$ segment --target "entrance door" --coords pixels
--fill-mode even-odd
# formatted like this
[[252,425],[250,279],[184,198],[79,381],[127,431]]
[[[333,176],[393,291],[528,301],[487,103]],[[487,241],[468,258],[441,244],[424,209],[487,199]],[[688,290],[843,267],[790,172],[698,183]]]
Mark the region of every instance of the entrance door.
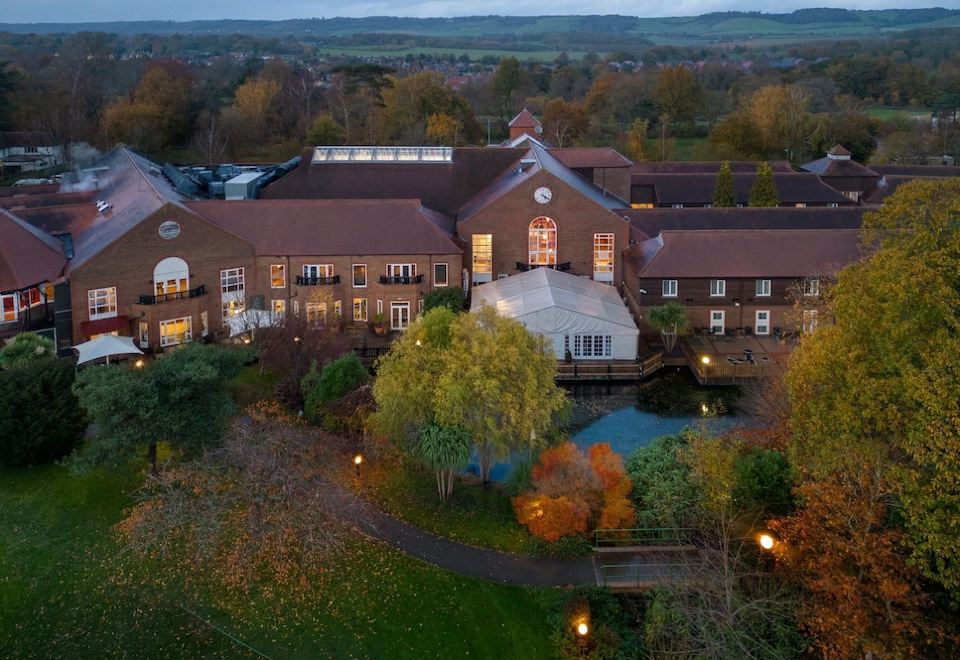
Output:
[[755,320],[755,333],[758,335],[768,335],[770,332],[770,311],[756,311]]
[[723,334],[725,329],[725,312],[722,310],[711,311],[710,316],[711,322],[710,326],[712,334]]
[[400,302],[398,303],[391,303],[391,330],[404,330],[409,326],[410,320],[410,302]]

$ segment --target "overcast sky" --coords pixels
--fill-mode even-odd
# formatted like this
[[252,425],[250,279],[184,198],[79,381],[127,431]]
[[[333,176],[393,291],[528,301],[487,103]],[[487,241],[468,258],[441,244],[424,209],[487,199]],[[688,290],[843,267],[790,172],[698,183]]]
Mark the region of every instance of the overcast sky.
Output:
[[827,0],[699,0],[595,0],[585,3],[581,0],[488,0],[481,3],[468,0],[358,0],[354,2],[339,2],[308,0],[261,0],[257,2],[236,0],[0,0],[0,22],[78,22],[132,20],[184,20],[230,18],[245,19],[274,19],[347,16],[384,16],[446,17],[470,15],[621,14],[647,17],[697,15],[713,11],[748,10],[782,13],[805,7],[840,7],[852,9],[913,8],[936,6],[960,10],[960,0],[845,0],[838,2]]

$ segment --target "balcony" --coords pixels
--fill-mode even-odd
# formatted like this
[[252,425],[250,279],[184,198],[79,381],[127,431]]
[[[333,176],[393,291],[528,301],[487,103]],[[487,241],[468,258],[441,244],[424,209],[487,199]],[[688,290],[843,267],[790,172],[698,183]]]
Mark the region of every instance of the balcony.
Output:
[[325,286],[339,284],[340,282],[340,275],[334,275],[332,276],[309,277],[301,276],[296,276],[296,285],[301,286]]
[[423,274],[410,276],[380,276],[379,281],[380,284],[420,284],[423,280]]
[[566,272],[570,270],[571,266],[571,262],[565,262],[557,264],[534,264],[530,263],[516,262],[516,270],[524,272],[538,268],[544,267]]
[[141,295],[139,298],[139,305],[154,305],[177,300],[195,298],[206,294],[205,284],[193,289],[184,291],[180,291],[157,295]]

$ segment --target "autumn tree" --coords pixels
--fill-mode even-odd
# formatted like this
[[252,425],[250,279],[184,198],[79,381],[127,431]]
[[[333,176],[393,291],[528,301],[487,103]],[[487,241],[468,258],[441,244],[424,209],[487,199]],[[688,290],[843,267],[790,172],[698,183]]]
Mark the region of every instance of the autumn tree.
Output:
[[544,107],[544,118],[543,123],[544,133],[556,147],[570,146],[570,142],[576,142],[586,130],[589,124],[589,118],[585,109],[582,105],[568,102],[557,97],[547,102]]
[[649,121],[638,119],[631,124],[627,132],[628,156],[635,161],[645,161],[650,158],[647,137],[649,129]]
[[671,121],[676,121],[692,123],[700,106],[702,91],[699,84],[690,70],[682,66],[661,69],[655,81],[654,97],[657,107],[661,113],[669,116]]
[[769,164],[765,162],[761,162],[757,166],[755,179],[751,187],[749,199],[749,206],[754,207],[775,207],[779,205],[779,193],[777,189],[772,169]]
[[427,139],[441,145],[456,146],[459,142],[463,127],[462,121],[446,113],[436,113],[431,115],[427,118],[426,133]]
[[713,207],[735,207],[736,203],[734,181],[729,162],[724,160],[720,167],[716,178],[713,199]]
[[313,145],[340,145],[344,143],[346,134],[343,128],[336,121],[331,114],[327,113],[318,116],[314,119],[307,133],[306,139],[308,144]]
[[[444,77],[437,72],[426,71],[394,80],[392,87],[384,91],[384,104],[383,109],[384,121],[382,139],[402,144],[422,144],[425,139],[430,118],[434,117],[434,130],[443,130],[435,135],[456,139],[461,136],[469,142],[479,139],[479,128],[472,109],[462,96],[451,88]],[[449,118],[445,121],[442,116]]]

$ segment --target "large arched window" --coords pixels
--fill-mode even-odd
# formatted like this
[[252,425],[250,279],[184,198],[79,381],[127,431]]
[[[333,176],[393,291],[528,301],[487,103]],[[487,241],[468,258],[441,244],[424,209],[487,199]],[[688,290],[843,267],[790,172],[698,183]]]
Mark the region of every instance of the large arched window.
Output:
[[189,291],[189,272],[187,264],[183,259],[176,257],[169,257],[159,261],[154,270],[155,295],[160,296]]
[[545,266],[555,266],[557,262],[557,230],[556,223],[550,218],[542,216],[531,221],[528,233],[528,251],[529,257],[528,261],[530,265]]

